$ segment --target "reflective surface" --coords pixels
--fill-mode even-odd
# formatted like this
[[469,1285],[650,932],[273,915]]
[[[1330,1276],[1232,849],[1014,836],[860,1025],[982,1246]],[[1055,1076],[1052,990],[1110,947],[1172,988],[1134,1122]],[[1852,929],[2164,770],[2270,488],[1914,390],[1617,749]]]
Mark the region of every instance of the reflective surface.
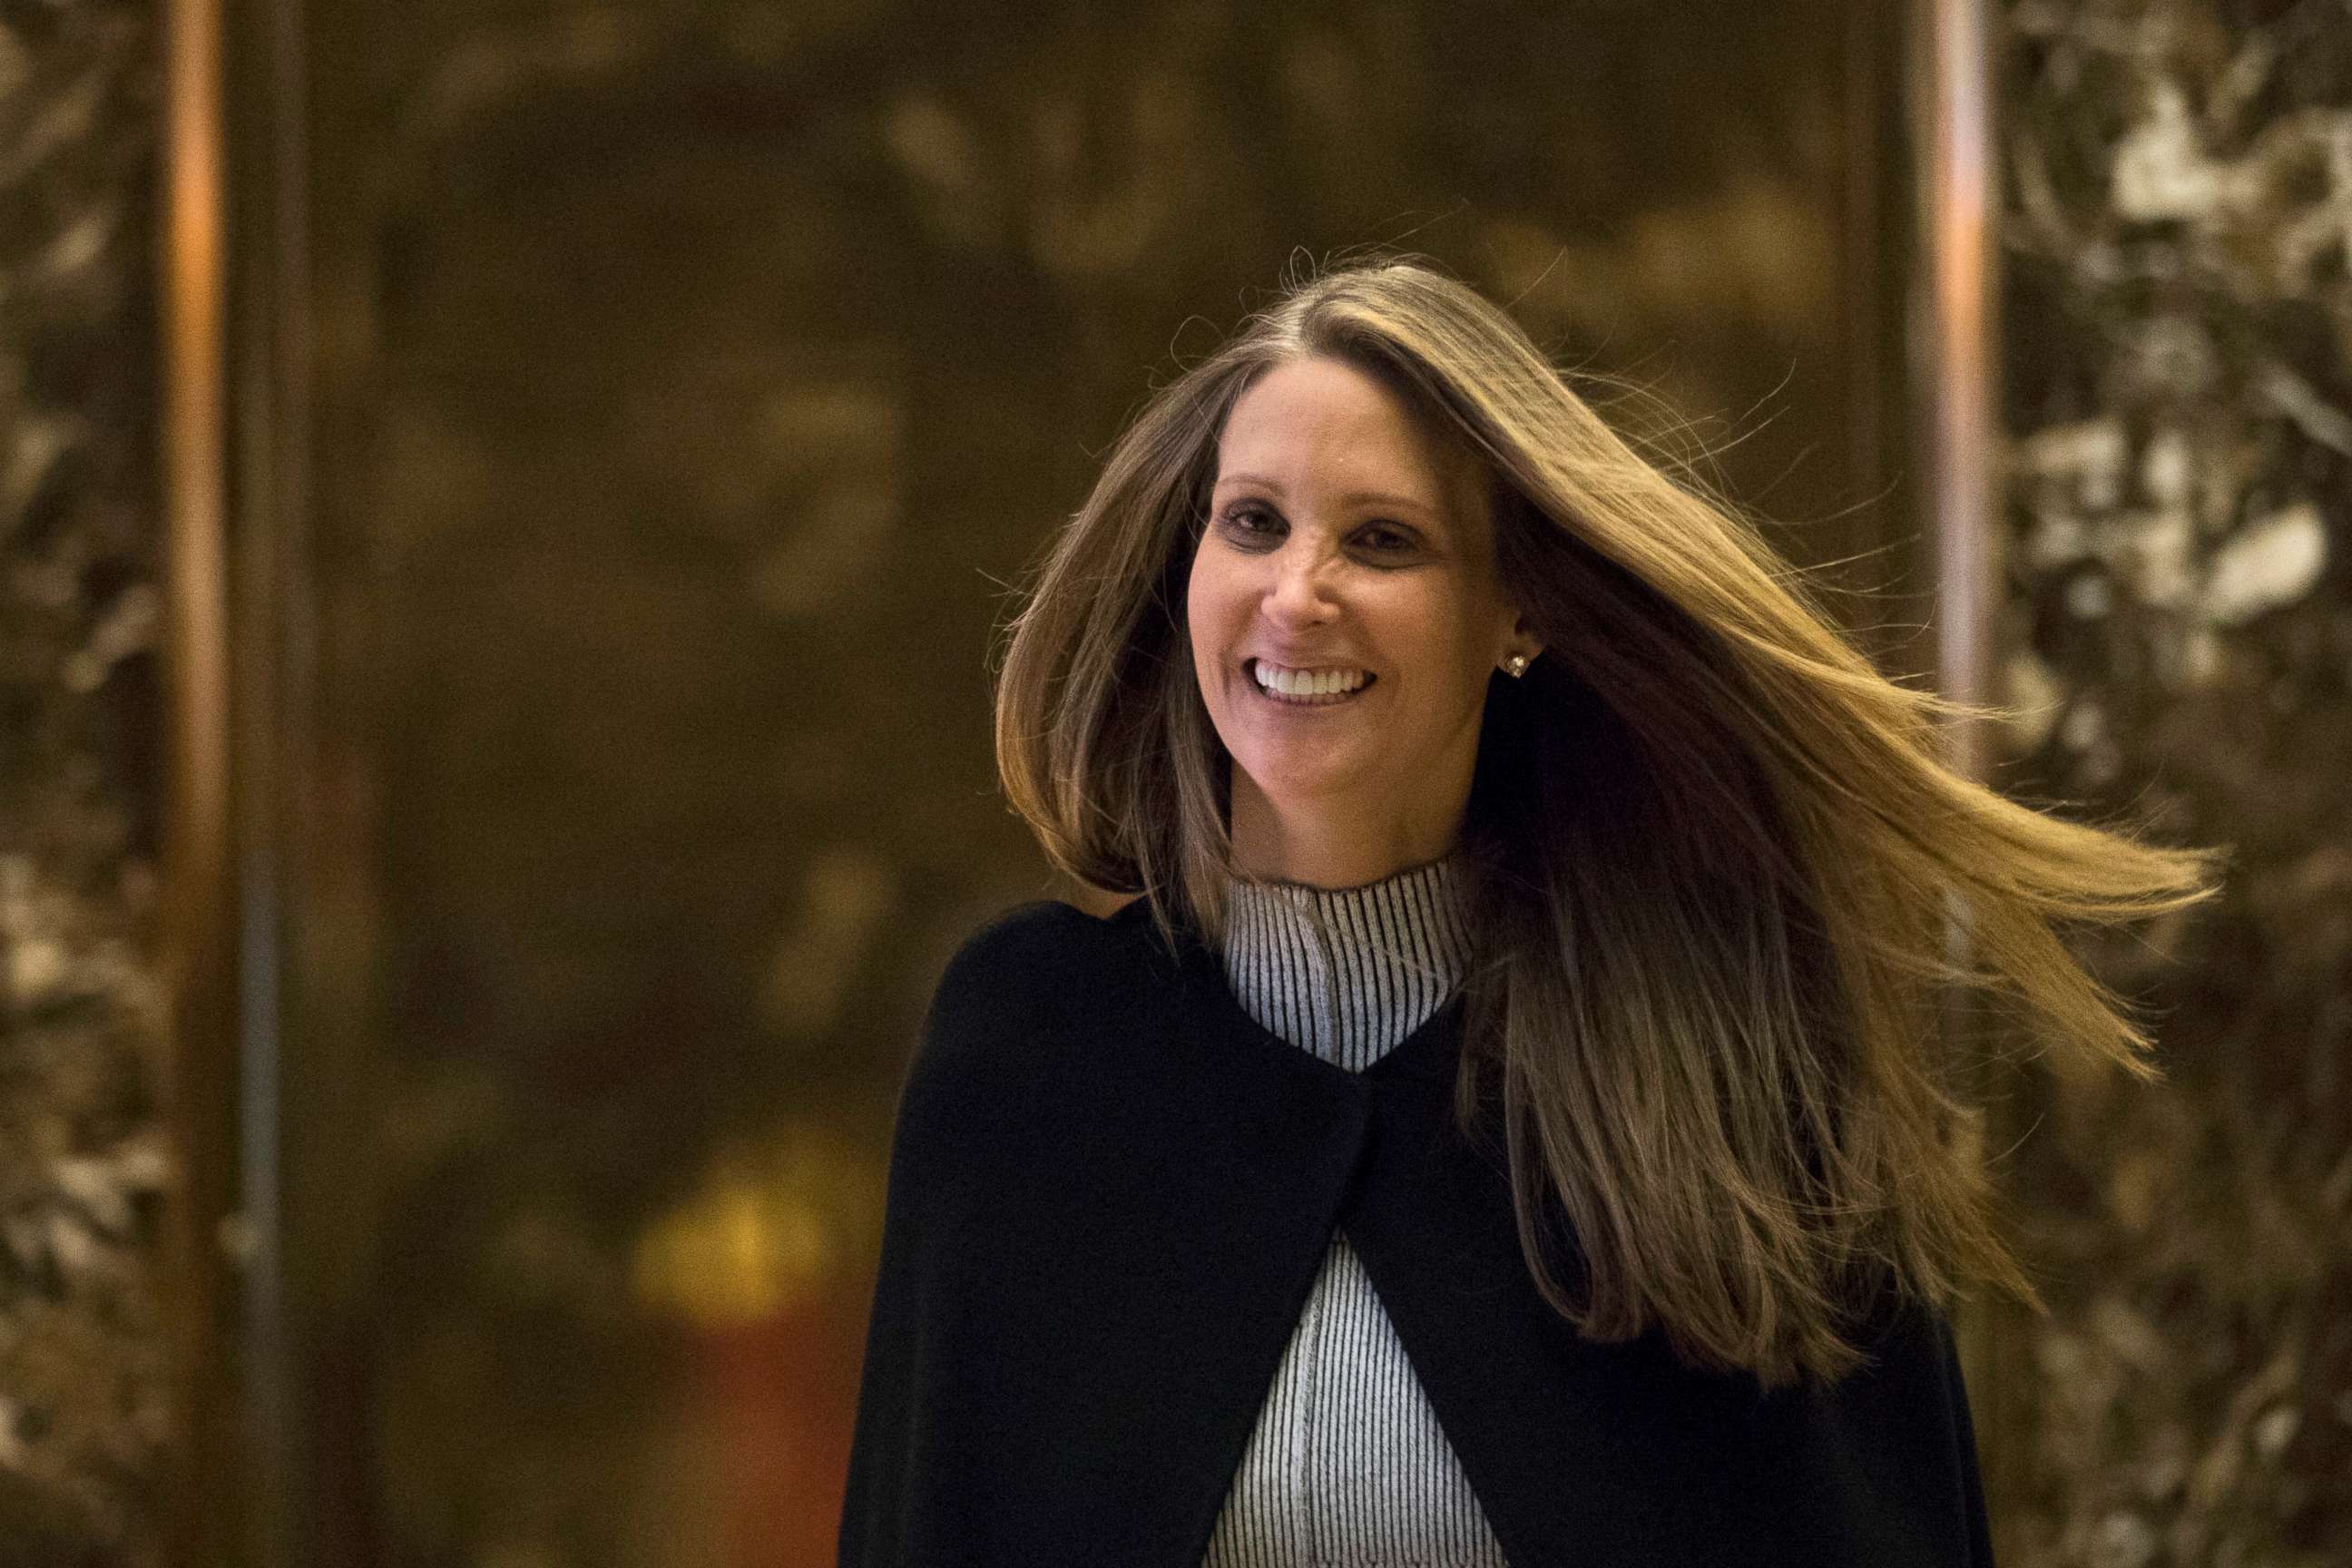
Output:
[[[310,86],[236,132],[273,156],[291,192],[266,267],[279,290],[237,302],[281,347],[239,367],[309,430],[283,510],[242,520],[277,540],[282,634],[283,944],[269,1052],[247,1018],[241,1083],[275,1110],[273,1247],[261,1256],[286,1312],[265,1325],[252,1480],[275,1552],[346,1563],[794,1564],[829,1560],[898,1080],[945,956],[992,912],[1058,888],[992,790],[985,656],[1022,567],[1087,490],[1094,459],[1148,384],[1211,343],[1297,261],[1375,241],[1431,254],[1508,302],[1566,360],[1651,387],[1695,425],[1598,385],[1593,395],[1669,452],[1725,447],[1706,474],[1779,518],[1791,555],[1852,561],[1845,581],[1917,593],[1886,450],[1900,422],[1892,23],[1862,3],[1735,9],[1361,4],[1087,8],[882,5],[547,11],[449,5],[247,17],[246,59],[299,42]],[[1904,600],[1871,606],[1869,638],[1916,668]]]

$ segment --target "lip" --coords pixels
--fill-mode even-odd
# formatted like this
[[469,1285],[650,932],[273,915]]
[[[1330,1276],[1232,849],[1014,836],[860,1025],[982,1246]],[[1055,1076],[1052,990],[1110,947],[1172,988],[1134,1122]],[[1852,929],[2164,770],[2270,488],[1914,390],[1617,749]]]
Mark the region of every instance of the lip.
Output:
[[1255,682],[1254,666],[1264,663],[1297,672],[1315,674],[1343,670],[1362,670],[1366,673],[1368,685],[1379,678],[1368,667],[1360,664],[1329,660],[1308,663],[1293,663],[1286,660],[1259,656],[1247,656],[1241,660],[1242,672]]
[[[1377,675],[1361,666],[1329,664],[1318,667],[1280,665],[1280,661],[1262,660],[1254,656],[1241,661],[1244,681],[1250,694],[1287,712],[1307,714],[1350,706],[1354,700],[1362,697],[1378,682]],[[1316,673],[1341,669],[1364,669],[1366,679],[1361,685],[1335,699],[1305,700],[1286,698],[1268,690],[1256,680],[1254,667],[1260,662],[1276,663],[1281,668]]]

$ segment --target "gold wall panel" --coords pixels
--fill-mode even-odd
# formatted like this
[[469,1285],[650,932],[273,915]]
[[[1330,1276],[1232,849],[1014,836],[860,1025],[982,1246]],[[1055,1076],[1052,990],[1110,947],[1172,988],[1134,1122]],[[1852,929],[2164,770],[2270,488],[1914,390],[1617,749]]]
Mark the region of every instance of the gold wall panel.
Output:
[[1007,594],[1144,389],[1266,297],[1286,268],[1370,243],[1425,252],[1506,300],[1563,359],[1647,390],[1594,395],[1773,517],[1790,552],[1885,592],[1864,635],[1912,668],[1925,599],[1891,453],[1903,428],[1897,23],[1864,0],[1761,7],[1425,3],[531,6],[442,4],[231,12],[232,502],[250,713],[244,787],[275,802],[243,828],[249,885],[269,890],[271,961],[248,985],[234,1079],[199,1088],[238,1108],[239,1219],[260,1227],[243,1316],[242,1439],[206,1460],[260,1560],[398,1564],[800,1564],[830,1560],[898,1077],[946,955],[999,908],[1058,889],[992,788],[986,659]]

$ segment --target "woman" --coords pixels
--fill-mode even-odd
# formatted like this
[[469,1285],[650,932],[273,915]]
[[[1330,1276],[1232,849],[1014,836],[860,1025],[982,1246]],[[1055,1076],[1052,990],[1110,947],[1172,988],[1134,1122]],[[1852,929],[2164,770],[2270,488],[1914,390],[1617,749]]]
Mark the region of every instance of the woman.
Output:
[[1938,700],[1885,679],[1836,632],[1751,527],[1667,479],[1607,429],[1501,310],[1426,268],[1395,261],[1339,270],[1301,285],[1142,409],[1043,566],[1003,664],[995,732],[1004,787],[1057,865],[1091,885],[1143,895],[1107,920],[1048,900],[999,917],[949,964],[901,1100],[840,1550],[844,1564],[1990,1564],[1970,1419],[1944,1308],[1973,1281],[2034,1295],[1994,1231],[1932,1015],[1944,983],[2003,992],[2054,1056],[2145,1066],[2146,1037],[2062,947],[2053,922],[2145,917],[2207,897],[2210,858],[2036,815],[1954,773],[1937,756]]

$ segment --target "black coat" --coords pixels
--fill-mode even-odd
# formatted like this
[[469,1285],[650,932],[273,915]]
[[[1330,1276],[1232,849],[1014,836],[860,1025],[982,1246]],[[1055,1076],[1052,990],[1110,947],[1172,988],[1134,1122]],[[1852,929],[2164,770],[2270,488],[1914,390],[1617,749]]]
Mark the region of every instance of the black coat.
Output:
[[1539,1298],[1525,1268],[1500,1155],[1461,1138],[1450,1113],[1464,1005],[1459,995],[1360,1075],[1326,1062],[1259,1027],[1228,990],[1218,959],[1188,927],[1171,956],[1138,900],[1108,920],[1044,900],[1003,914],[959,950],[940,983],[897,1113],[878,1283],[871,1311],[839,1549],[842,1568],[1196,1568],[1336,1225],[1356,1250],[1514,1568],[1991,1568],[1970,1416],[1949,1331],[1940,1313],[1915,1307],[1886,1318],[1874,1363],[1835,1384],[1761,1392],[1752,1377],[1685,1369],[1656,1333],[1612,1346],[1583,1339]]

